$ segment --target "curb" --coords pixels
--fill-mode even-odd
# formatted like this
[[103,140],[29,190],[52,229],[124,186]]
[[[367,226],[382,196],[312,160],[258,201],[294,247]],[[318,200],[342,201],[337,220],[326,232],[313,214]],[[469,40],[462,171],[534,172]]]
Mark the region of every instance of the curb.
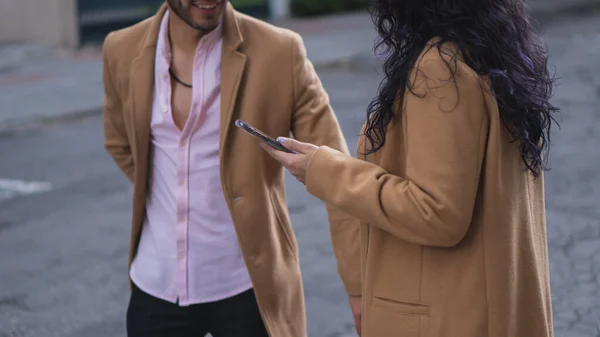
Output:
[[560,17],[575,15],[590,14],[600,10],[600,0],[568,0],[570,1],[551,5],[544,5],[544,0],[536,0],[535,5],[529,4],[529,13],[532,18],[539,23],[547,23]]

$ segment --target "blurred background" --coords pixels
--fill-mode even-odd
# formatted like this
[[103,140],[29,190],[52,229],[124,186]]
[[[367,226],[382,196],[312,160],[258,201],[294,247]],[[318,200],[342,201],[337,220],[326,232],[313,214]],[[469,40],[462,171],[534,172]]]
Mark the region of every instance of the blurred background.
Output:
[[[164,1],[160,0],[49,0],[30,2],[15,0],[1,0],[0,5],[0,42],[9,42],[25,40],[60,46],[77,47],[87,43],[101,41],[108,31],[127,26],[153,15]],[[367,6],[367,0],[233,0],[230,2],[239,10],[247,14],[263,19],[285,19],[291,16],[302,17],[363,9]]]
[[[32,336],[51,337],[123,337],[128,291],[126,263],[130,225],[131,187],[104,151],[102,132],[101,42],[109,31],[126,26],[152,15],[163,0],[0,0],[0,337]],[[550,156],[551,171],[546,174],[547,216],[556,337],[600,337],[600,0],[531,0],[528,5],[532,16],[549,49],[550,65],[558,77],[554,101],[562,110],[557,118],[562,128],[554,128]],[[296,31],[302,35],[308,52],[327,90],[346,137],[353,151],[364,119],[367,104],[375,94],[381,77],[379,62],[372,53],[375,32],[363,0],[231,0],[235,7],[243,12]],[[353,337],[353,325],[332,252],[325,210],[320,202],[307,194],[298,182],[286,175],[286,186],[292,220],[300,246],[308,315],[309,337]]]

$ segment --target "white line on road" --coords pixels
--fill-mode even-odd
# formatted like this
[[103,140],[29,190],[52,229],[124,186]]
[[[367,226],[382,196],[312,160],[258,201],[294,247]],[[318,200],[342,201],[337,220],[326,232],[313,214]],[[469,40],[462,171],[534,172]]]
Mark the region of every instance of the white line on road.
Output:
[[28,181],[9,179],[0,179],[0,201],[8,200],[14,198],[18,196],[25,196],[30,195],[37,194],[50,191],[52,189],[52,185],[47,182],[42,182]]

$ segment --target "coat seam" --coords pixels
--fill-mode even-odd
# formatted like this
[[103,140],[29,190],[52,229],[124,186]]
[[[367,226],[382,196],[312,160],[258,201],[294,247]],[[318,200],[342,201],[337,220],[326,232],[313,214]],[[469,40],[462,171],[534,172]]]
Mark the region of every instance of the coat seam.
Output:
[[[423,284],[423,276],[424,252],[425,248],[422,246],[420,247],[421,252],[420,267],[420,272],[419,293],[419,301],[423,300],[422,296]],[[418,334],[417,332],[418,337],[422,336],[421,335],[422,326],[421,325],[422,321],[421,318],[423,317],[419,317]],[[431,308],[428,309],[431,310]]]
[[290,37],[291,51],[291,68],[292,90],[292,110],[295,111],[296,107],[296,101],[297,97],[296,88],[296,76],[295,65],[296,67],[295,60],[296,48],[296,44],[293,36],[291,39]]
[[270,191],[269,194],[269,198],[271,203],[271,207],[273,210],[278,225],[281,229],[283,233],[285,241],[287,242],[287,245],[295,259],[299,261],[299,257],[293,243],[291,233],[289,233],[288,228],[284,225],[289,222],[284,222],[283,215],[280,213],[276,204],[276,198],[272,194],[276,192]]
[[[488,337],[490,336],[489,313],[490,308],[489,305],[489,290],[487,277],[488,275],[486,254],[485,235],[485,226],[481,226],[481,231],[482,231],[480,240],[481,240],[483,260],[483,273],[485,292],[485,303],[486,301],[485,310],[486,317],[485,321],[487,333]],[[486,142],[483,143],[484,148],[482,152],[483,156],[478,159],[479,163],[479,182],[481,182],[482,169],[484,165],[483,161],[485,157],[485,150],[487,146],[487,136],[486,138]],[[486,100],[485,99],[485,95],[482,90],[483,101],[485,109],[488,113],[488,118],[490,118]],[[482,136],[484,121],[483,115],[482,120],[480,127],[480,141]],[[489,125],[488,127],[488,135],[489,133]]]

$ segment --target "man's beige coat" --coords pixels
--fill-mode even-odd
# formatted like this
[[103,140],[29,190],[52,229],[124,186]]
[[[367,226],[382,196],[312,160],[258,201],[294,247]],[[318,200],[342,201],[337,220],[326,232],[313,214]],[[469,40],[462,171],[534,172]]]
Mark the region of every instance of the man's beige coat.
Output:
[[[222,63],[220,159],[221,183],[256,294],[260,310],[270,335],[274,337],[306,337],[305,308],[297,245],[290,222],[284,191],[282,166],[260,148],[258,141],[235,127],[232,123],[239,118],[257,127],[273,137],[288,136],[291,130],[294,137],[302,141],[329,146],[347,153],[348,149],[326,94],[311,63],[307,60],[304,46],[300,37],[295,33],[266,24],[237,12],[228,4],[224,14],[224,37]],[[150,117],[154,76],[154,63],[159,25],[166,8],[164,5],[155,16],[131,27],[110,34],[105,41],[103,76],[105,91],[104,119],[106,148],[119,167],[134,184],[130,260],[134,257],[139,240],[144,216],[149,163]],[[360,293],[360,258],[358,222],[328,207],[332,238],[338,263],[338,268],[348,292],[355,295]]]

